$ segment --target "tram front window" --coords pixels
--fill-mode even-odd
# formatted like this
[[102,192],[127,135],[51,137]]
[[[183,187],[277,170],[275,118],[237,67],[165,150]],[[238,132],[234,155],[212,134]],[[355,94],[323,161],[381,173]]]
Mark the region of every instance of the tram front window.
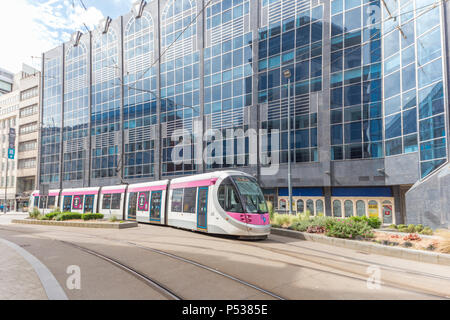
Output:
[[247,213],[251,213],[268,214],[268,208],[263,194],[259,186],[255,180],[244,176],[235,177],[232,178],[237,187],[243,201],[246,210],[244,211]]
[[218,193],[218,200],[221,206],[224,210],[228,212],[239,213],[243,213],[242,205],[241,205],[239,196],[230,178],[226,178],[222,183],[219,188]]

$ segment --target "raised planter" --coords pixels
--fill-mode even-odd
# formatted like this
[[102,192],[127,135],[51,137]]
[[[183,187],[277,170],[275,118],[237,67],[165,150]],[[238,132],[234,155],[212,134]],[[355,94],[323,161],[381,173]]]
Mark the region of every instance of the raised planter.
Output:
[[440,253],[397,247],[392,247],[375,243],[329,237],[322,235],[314,234],[278,228],[272,228],[271,231],[272,234],[294,238],[309,241],[313,241],[325,244],[338,246],[359,251],[364,252],[400,258],[417,261],[437,264],[450,266],[450,254]]
[[21,219],[13,219],[11,223],[24,224],[35,225],[58,226],[74,227],[91,228],[114,229],[125,229],[139,226],[137,222],[130,222],[116,223],[104,221],[100,222],[94,221],[87,222],[71,221],[63,221],[43,220]]

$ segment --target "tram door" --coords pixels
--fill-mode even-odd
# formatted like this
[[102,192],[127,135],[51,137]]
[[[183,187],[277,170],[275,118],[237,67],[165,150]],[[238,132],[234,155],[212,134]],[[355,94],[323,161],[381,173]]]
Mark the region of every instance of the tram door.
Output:
[[71,212],[72,196],[64,196],[63,207],[63,212]]
[[84,213],[93,213],[94,201],[94,195],[86,195],[85,198],[84,209]]
[[137,201],[137,193],[131,193],[129,194],[128,209],[128,220],[136,220]]
[[200,229],[207,229],[207,216],[208,194],[208,187],[200,187],[198,191],[198,196],[197,217],[197,227]]
[[160,222],[161,220],[161,205],[162,195],[162,191],[153,191],[151,196],[150,211],[150,220],[156,222]]

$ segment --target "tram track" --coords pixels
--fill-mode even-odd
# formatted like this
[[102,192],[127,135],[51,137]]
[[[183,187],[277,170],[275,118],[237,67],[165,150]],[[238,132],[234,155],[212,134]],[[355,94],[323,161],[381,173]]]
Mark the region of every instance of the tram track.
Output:
[[[22,230],[7,229],[0,227],[0,230],[18,232],[30,234],[37,238],[56,241],[68,246],[75,248],[81,251],[106,261],[132,275],[146,284],[159,292],[170,300],[185,300],[180,294],[176,293],[160,282],[155,280],[147,275],[146,273],[135,268],[108,255],[101,253],[97,250],[89,249],[73,242],[52,237],[37,235],[33,232],[25,232]],[[162,255],[175,260],[183,262],[227,279],[254,290],[276,300],[286,300],[286,299],[270,291],[226,273],[220,271],[195,261],[160,250],[145,246],[140,245],[132,242],[109,238],[89,235],[81,232],[76,233],[82,235],[86,238],[107,240],[106,241],[114,242],[131,246],[157,254]],[[68,232],[58,230],[58,233],[66,233]]]
[[110,257],[93,250],[83,247],[74,243],[69,242],[61,240],[53,239],[51,240],[56,240],[62,243],[73,247],[84,252],[97,257],[106,261],[132,275],[146,284],[159,292],[170,300],[182,300],[184,299],[165,286],[139,271],[130,266]]
[[[271,239],[271,241],[276,242],[280,244],[286,245],[293,248],[302,249],[330,256],[338,257],[347,260],[351,260],[353,264],[357,264],[363,266],[378,266],[387,270],[415,275],[430,278],[442,280],[446,281],[450,281],[450,277],[447,277],[430,273],[411,270],[410,269],[400,268],[377,262],[368,262],[361,259],[335,253],[331,254],[325,251],[306,247],[293,245],[282,241]],[[303,253],[298,253],[304,255],[331,260],[331,258],[322,257],[318,255],[315,255]],[[282,251],[290,252],[287,250],[281,250]],[[280,250],[279,248],[274,250]]]
[[[395,267],[375,262],[365,262],[360,259],[356,259],[344,255],[325,253],[323,251],[314,249],[295,246],[294,247],[322,253],[332,256],[332,255],[349,261],[333,259],[332,257],[324,257],[322,256],[296,252],[277,248],[269,248],[264,246],[252,244],[253,245],[243,244],[251,247],[255,247],[259,249],[305,261],[356,275],[367,278],[367,273],[364,271],[356,271],[354,268],[355,265],[365,269],[371,266],[375,266],[380,267],[380,270],[394,272],[400,275],[407,274],[440,280],[450,281],[450,277],[447,277]],[[417,287],[413,285],[405,283],[401,283],[391,279],[382,281],[381,284],[390,287],[420,293],[439,298],[450,299],[450,295],[443,295],[442,293]],[[281,240],[276,242],[284,244]],[[391,278],[395,278],[393,275]]]
[[[278,254],[290,256],[290,257],[316,264],[336,270],[347,273],[345,274],[315,268],[299,263],[293,262],[289,262],[279,259],[266,259],[274,262],[278,262],[287,264],[293,266],[334,275],[340,277],[367,282],[367,273],[355,271],[354,269],[350,270],[348,268],[329,263],[325,263],[312,259],[304,258],[302,253],[296,253],[273,248],[267,248],[262,246],[240,242],[240,244],[246,245]],[[248,283],[233,276],[229,275],[211,267],[209,267],[200,263],[165,251],[141,245],[131,241],[126,241],[102,237],[94,237],[84,234],[83,235],[93,238],[99,238],[105,240],[132,245],[140,248],[146,250],[197,266],[223,276],[251,287],[270,296],[279,300],[285,300],[285,299],[276,294]],[[423,294],[433,298],[437,298],[450,299],[450,296],[444,295],[440,293],[393,281],[382,281],[381,285],[391,288],[398,289],[409,292]],[[201,246],[197,246],[198,249],[210,250],[211,248]],[[340,263],[344,261],[340,261],[329,259],[335,262]],[[187,247],[181,244],[177,244],[178,246]],[[367,264],[367,266],[372,265],[377,265],[376,264]],[[231,253],[237,253],[233,251],[228,251]],[[324,259],[324,257],[315,257]],[[352,276],[348,274],[352,274],[357,276]],[[446,281],[449,278],[444,277]],[[420,274],[419,272],[414,275]],[[254,257],[261,258],[256,256]]]
[[[350,261],[344,261],[322,256],[304,253],[294,252],[277,248],[272,248],[256,243],[250,242],[239,241],[240,245],[256,248],[280,255],[288,256],[297,260],[314,264],[342,272],[342,273],[316,268],[297,262],[288,262],[279,258],[272,258],[266,259],[273,262],[277,262],[337,276],[366,282],[368,276],[364,269],[370,265],[377,265],[383,268],[388,268],[397,273],[409,273],[416,276],[430,277],[448,281],[450,277],[444,277],[427,273],[415,272],[409,270],[376,263],[377,262],[369,262],[339,254],[332,254],[319,250],[286,244],[282,241],[275,240],[271,239],[271,241],[292,247],[304,249],[319,253],[344,258]],[[109,237],[99,236],[95,236],[81,232],[76,233],[92,239],[100,239],[133,246],[186,263],[219,275],[256,290],[278,300],[285,300],[279,295],[231,275],[218,270],[188,258],[184,257],[162,250],[157,249],[128,240],[121,240]],[[412,285],[390,280],[389,281],[383,280],[380,285],[409,292],[422,294],[434,298],[438,298],[449,299],[450,297],[439,292],[417,287]],[[205,250],[211,250],[211,247],[201,246],[195,246],[195,248]],[[239,252],[228,250],[218,250],[220,251],[239,254]],[[363,268],[363,271],[355,270],[355,264]],[[176,246],[189,247],[177,242]],[[222,239],[226,241],[234,241],[236,240]],[[68,232],[59,230],[58,232],[66,233]],[[254,258],[262,258],[255,255]],[[59,241],[65,241],[57,239],[52,239]]]

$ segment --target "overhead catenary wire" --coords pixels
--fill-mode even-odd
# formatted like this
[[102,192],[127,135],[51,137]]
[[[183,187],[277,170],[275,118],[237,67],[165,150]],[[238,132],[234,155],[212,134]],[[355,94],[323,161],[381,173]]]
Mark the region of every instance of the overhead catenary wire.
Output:
[[[149,67],[142,72],[135,74],[139,74],[136,80],[128,84],[123,83],[120,78],[121,83],[129,89],[153,94],[158,99],[158,94],[150,90],[140,89],[130,85],[138,82],[143,79],[144,75],[148,73],[161,59],[164,55],[178,40],[191,26],[211,3],[214,0],[209,0],[202,8],[199,12],[182,31],[165,49]],[[407,11],[401,12],[397,14],[393,15],[387,7],[384,1],[383,2],[389,15],[388,19],[382,19],[362,28],[361,31],[369,28],[376,24],[382,24],[390,20],[395,20],[400,17],[407,14],[420,11],[421,10],[429,8],[429,9],[419,13],[419,14],[401,25],[400,24],[394,28],[400,28],[404,25],[413,21],[424,14],[432,10],[441,4],[449,0],[440,0],[433,3]],[[371,36],[367,41],[368,42],[373,40],[380,35],[382,36],[382,28],[381,28]],[[332,60],[328,63],[322,65],[322,69],[331,65],[341,59],[339,58]],[[360,49],[362,45],[358,45],[346,52],[350,53]],[[84,9],[87,10],[86,6],[84,5],[83,0],[79,0]],[[186,107],[193,109],[193,107],[179,104],[174,105]],[[405,39],[406,37],[401,29],[400,32]],[[373,53],[373,50],[369,52]]]
[[[425,10],[418,15],[407,21],[402,24],[398,24],[401,29],[405,24],[410,23],[426,13],[432,10],[442,3],[449,0],[440,0],[431,4],[407,11],[400,13],[396,15],[390,15],[389,18],[380,20],[381,21],[376,21],[372,24],[368,26],[361,28],[361,31],[368,28],[372,27],[376,24],[382,24],[388,21],[393,19],[395,20],[400,17],[407,14],[419,11],[423,9],[429,9]],[[381,28],[371,36],[367,41],[368,42],[372,41],[378,36],[382,37],[383,36],[382,32],[382,28]],[[332,60],[328,63],[322,65],[322,69],[329,67],[336,62],[340,60],[340,56],[336,59]],[[351,53],[361,48],[364,45],[360,43],[346,52]],[[370,53],[374,52],[374,50],[371,50]]]

